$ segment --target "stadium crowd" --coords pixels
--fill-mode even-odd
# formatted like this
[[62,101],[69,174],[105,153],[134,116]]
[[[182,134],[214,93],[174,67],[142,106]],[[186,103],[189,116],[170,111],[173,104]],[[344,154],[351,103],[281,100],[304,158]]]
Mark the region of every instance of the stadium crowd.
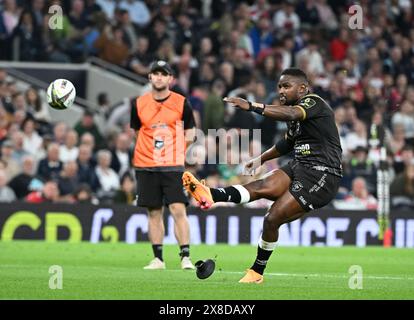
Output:
[[[377,208],[376,185],[380,143],[386,144],[393,207],[414,207],[414,7],[410,0],[361,1],[363,29],[350,29],[348,8],[355,1],[311,0],[284,1],[270,0],[245,1],[127,0],[61,0],[4,0],[0,5],[0,60],[67,62],[82,62],[90,56],[95,56],[145,77],[153,60],[161,59],[170,63],[175,69],[174,90],[188,97],[192,104],[198,128],[208,134],[208,129],[261,129],[261,150],[271,147],[285,131],[285,124],[231,108],[222,101],[223,96],[241,96],[253,101],[269,103],[279,98],[275,90],[279,75],[283,69],[293,66],[301,67],[309,76],[313,91],[328,101],[334,110],[343,148],[344,177],[334,207],[349,209],[373,209]],[[72,129],[63,122],[53,123],[48,112],[48,108],[35,87],[21,93],[5,70],[0,70],[0,201],[12,201],[16,199],[34,202],[53,201],[78,201],[134,203],[134,175],[130,163],[135,136],[126,120],[120,125],[116,135],[100,131],[94,121],[93,113],[86,111],[79,122]],[[214,187],[247,182],[253,178],[242,174],[241,162],[249,158],[249,149],[233,154],[229,148],[228,162],[216,164],[203,164],[205,159],[192,160],[188,168]],[[51,15],[47,9],[52,5],[63,6],[63,28],[53,30],[47,25]],[[227,147],[208,135],[202,146],[196,143],[194,149],[208,147],[219,150]],[[290,159],[285,157],[265,164],[257,175],[280,166]],[[116,111],[106,106],[104,96],[98,98],[107,119]],[[264,206],[269,203],[259,200],[248,206]],[[251,147],[259,142],[252,139]]]

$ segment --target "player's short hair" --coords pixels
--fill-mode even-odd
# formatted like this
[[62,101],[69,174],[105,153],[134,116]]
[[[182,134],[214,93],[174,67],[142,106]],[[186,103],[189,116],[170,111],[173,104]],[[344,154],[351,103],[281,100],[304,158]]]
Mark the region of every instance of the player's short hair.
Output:
[[281,74],[281,76],[284,75],[290,76],[298,78],[302,81],[307,85],[309,84],[309,81],[307,76],[305,72],[298,68],[288,68],[284,70],[283,70]]

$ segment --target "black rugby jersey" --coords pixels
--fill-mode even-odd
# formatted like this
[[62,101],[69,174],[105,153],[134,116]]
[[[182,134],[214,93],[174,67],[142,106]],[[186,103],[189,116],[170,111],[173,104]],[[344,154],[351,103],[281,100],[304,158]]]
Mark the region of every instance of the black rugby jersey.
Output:
[[331,173],[342,177],[342,164],[341,166],[342,152],[339,136],[334,117],[334,113],[330,106],[322,98],[315,94],[308,94],[299,100],[296,104],[302,107],[306,115],[304,119],[300,121],[291,121],[287,122],[288,131],[285,137],[293,144],[295,160],[307,167]]

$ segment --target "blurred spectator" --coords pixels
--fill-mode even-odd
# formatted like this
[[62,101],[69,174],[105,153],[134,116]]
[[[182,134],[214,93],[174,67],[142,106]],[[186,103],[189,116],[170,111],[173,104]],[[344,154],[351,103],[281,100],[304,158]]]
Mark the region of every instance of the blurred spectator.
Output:
[[13,148],[14,146],[11,140],[5,140],[1,145],[1,157],[0,159],[6,163],[7,165],[6,176],[7,174],[7,182],[21,172],[21,164],[17,161],[12,158]]
[[294,1],[289,0],[284,2],[281,9],[276,12],[273,17],[273,24],[276,29],[283,34],[291,33],[299,31],[301,21],[299,17],[295,12],[295,8],[293,2]]
[[[75,130],[81,138],[82,139],[83,138],[83,134],[87,132],[91,134],[93,136],[94,140],[95,147],[98,149],[105,147],[105,143],[103,138],[97,126],[94,121],[93,114],[93,112],[86,110],[85,110],[83,115],[80,121],[76,123],[74,128]],[[81,140],[81,144],[85,142]]]
[[42,146],[43,142],[43,138],[39,135],[35,127],[35,121],[31,118],[29,117],[24,120],[22,124],[23,138],[23,148],[24,150],[32,155],[35,155],[39,150]]
[[63,163],[59,159],[59,145],[56,143],[51,143],[48,147],[47,152],[47,156],[39,162],[37,173],[39,176],[46,180],[53,179],[57,179],[63,167]]
[[281,71],[276,63],[276,59],[274,55],[269,55],[265,57],[260,65],[261,75],[261,79],[264,83],[266,90],[267,95],[268,95],[275,91],[276,87],[276,80],[278,76],[278,75]]
[[132,56],[127,66],[134,72],[142,76],[147,77],[149,70],[149,65],[153,59],[148,52],[149,46],[149,42],[148,37],[144,35],[140,35],[137,39],[137,43],[135,51],[132,52]]
[[144,1],[136,0],[124,0],[120,1],[119,6],[123,10],[124,9],[130,13],[132,22],[136,24],[140,27],[145,27],[150,21],[150,17],[151,19],[150,13],[146,4]]
[[152,27],[151,27],[148,35],[149,43],[149,53],[152,55],[156,53],[159,47],[165,40],[169,40],[170,37],[167,33],[167,27],[165,19],[161,17],[158,17],[152,21]]
[[89,185],[94,193],[96,192],[100,186],[98,179],[95,172],[95,165],[92,159],[92,147],[86,144],[81,144],[79,147],[79,153],[77,161],[78,167],[78,179],[80,183],[84,183]]
[[369,192],[375,194],[376,192],[376,173],[377,169],[372,161],[368,159],[368,151],[366,147],[358,146],[354,151],[349,162],[349,167],[345,167],[346,176],[342,179],[341,184],[345,186],[349,190],[351,186],[353,180],[357,177],[362,177],[365,179],[367,186]]
[[18,24],[19,20],[19,17],[21,13],[21,7],[18,6],[16,0],[5,0],[3,4],[3,9],[1,13],[2,15],[4,25],[8,36],[11,36],[13,31]]
[[321,26],[322,29],[326,29],[330,31],[336,30],[338,26],[338,20],[334,12],[330,6],[328,5],[327,0],[316,0],[316,7],[318,11],[318,15],[320,20]]
[[27,106],[28,111],[30,112],[37,121],[50,122],[51,118],[49,113],[49,109],[47,105],[41,98],[39,94],[38,90],[33,87],[30,87],[30,88],[26,90],[25,95]]
[[324,66],[322,56],[319,51],[317,44],[313,41],[309,41],[305,48],[304,48],[297,53],[295,59],[297,64],[302,67],[305,72],[310,73],[315,75],[319,75],[324,73]]
[[13,133],[11,139],[12,137],[13,146],[12,159],[16,161],[17,163],[22,164],[22,159],[24,156],[30,154],[24,148],[24,139],[25,137],[23,132],[21,131],[17,131]]
[[62,196],[66,196],[67,199],[72,199],[77,186],[79,184],[78,173],[78,166],[76,161],[70,160],[63,164],[63,168],[61,172],[57,179],[58,186],[60,195]]
[[344,28],[341,28],[339,32],[339,36],[334,38],[331,42],[330,45],[330,52],[332,57],[334,61],[342,61],[345,59],[349,45],[348,39],[349,37],[348,30]]
[[11,202],[16,200],[16,196],[14,192],[11,188],[7,186],[7,176],[4,170],[2,170],[4,169],[0,170],[0,202]]
[[413,139],[414,137],[414,104],[406,100],[401,105],[401,109],[392,116],[392,125],[394,128],[397,124],[401,124],[404,126],[405,136],[408,139]]
[[52,180],[48,180],[44,185],[41,191],[34,191],[30,193],[25,197],[25,201],[31,203],[39,203],[52,202],[52,203],[60,201],[60,197],[59,190],[58,186],[56,182]]
[[305,1],[300,1],[296,8],[296,12],[300,18],[301,26],[309,28],[312,27],[314,28],[319,25],[320,21],[319,12],[317,8],[316,1],[314,0],[303,0]]
[[130,17],[129,11],[124,9],[120,9],[119,12],[119,21],[117,21],[124,34],[125,42],[128,45],[130,52],[134,52],[136,50],[137,46],[137,37],[136,28],[132,23]]
[[68,131],[68,127],[66,123],[62,121],[60,121],[56,123],[53,128],[54,142],[59,143],[57,144],[62,145],[64,144],[66,139],[66,135]]
[[414,207],[414,162],[405,167],[404,171],[396,176],[392,183],[390,187],[390,193],[392,197],[392,206],[396,208],[406,208],[413,209]]
[[84,183],[80,183],[82,184],[79,184],[74,192],[74,200],[78,203],[91,203],[96,205],[100,203],[99,202],[93,195],[93,193],[89,185]]
[[216,79],[212,85],[211,91],[204,103],[203,129],[203,131],[207,134],[209,129],[217,129],[222,128],[224,124],[224,120],[225,106],[222,98],[224,94],[225,90],[225,86],[224,82],[220,79]]
[[26,101],[23,93],[19,91],[18,91],[12,94],[12,103],[14,107],[14,112],[18,111],[22,111],[27,112],[28,109]]
[[134,204],[134,202],[136,194],[135,187],[135,183],[132,175],[128,173],[127,173],[123,175],[122,176],[120,182],[121,188],[116,191],[114,196],[113,199],[114,203],[120,203],[132,205]]
[[399,154],[398,152],[394,158],[394,169],[397,175],[398,174],[402,172],[405,171],[405,168],[413,163],[414,163],[414,147],[410,145],[405,145]]
[[124,40],[123,36],[124,36],[122,28],[118,26],[112,26],[108,24],[104,29],[101,35],[96,41],[94,45],[98,51],[98,57],[108,62],[121,66],[126,66],[128,55],[129,57],[129,49],[127,44]]
[[377,199],[371,194],[369,192],[366,185],[365,179],[361,177],[356,177],[352,182],[352,190],[350,194],[346,196],[344,200],[338,200],[334,201],[335,208],[345,210],[377,210]]
[[97,165],[95,169],[96,174],[98,178],[100,184],[100,188],[98,191],[98,198],[108,196],[112,197],[114,191],[120,188],[119,177],[114,170],[110,168],[110,165],[112,156],[109,150],[104,149],[97,152]]
[[226,93],[234,89],[235,89],[234,74],[234,68],[233,64],[227,61],[225,61],[220,64],[218,72],[219,74],[219,78],[224,81],[225,87],[225,93]]
[[112,156],[111,164],[110,166],[119,176],[123,176],[126,172],[128,172],[131,167],[132,151],[130,147],[132,142],[129,138],[129,136],[123,133],[117,134],[115,148],[111,150]]
[[13,60],[20,61],[39,61],[43,59],[44,54],[43,49],[43,45],[42,41],[41,32],[36,23],[35,17],[31,11],[24,10],[21,15],[18,24],[14,30],[12,35],[13,55]]
[[66,135],[65,140],[65,144],[59,146],[59,160],[64,163],[68,162],[69,161],[74,161],[76,160],[78,156],[79,150],[77,146],[78,142],[78,135],[76,131],[74,130],[69,130]]
[[111,107],[107,92],[102,92],[97,95],[97,104],[99,108],[99,113],[103,115],[106,118],[104,119],[108,119]]
[[[87,132],[86,132],[81,136],[80,141],[80,145],[88,145],[94,152],[97,148],[96,149],[95,139],[94,137],[91,133]],[[93,159],[93,156],[92,157]]]
[[109,20],[113,20],[115,8],[117,4],[115,1],[111,0],[96,0],[97,3],[101,8],[106,15]]
[[272,32],[271,25],[272,23],[267,12],[262,14],[260,18],[254,27],[250,29],[249,35],[251,39],[253,49],[254,57],[256,58],[260,52],[264,49],[269,48],[275,40]]
[[36,170],[36,166],[35,161],[33,156],[28,155],[23,157],[22,172],[11,179],[8,185],[12,188],[15,194],[18,199],[22,199],[23,198],[32,191],[40,190],[43,186],[43,180],[39,176],[35,175]]
[[353,151],[358,147],[360,147],[367,148],[368,146],[367,130],[366,126],[363,122],[358,120],[359,121],[356,121],[353,128],[354,130],[349,132],[345,136],[345,141],[346,154],[347,154]]
[[401,124],[397,124],[396,126],[395,124],[393,131],[393,135],[391,139],[390,147],[391,151],[394,155],[400,154],[401,150],[402,150],[406,143],[405,134],[405,129],[403,125]]
[[44,14],[46,2],[45,0],[32,0],[31,3],[31,11],[32,11],[36,27],[39,28],[41,28],[43,24]]

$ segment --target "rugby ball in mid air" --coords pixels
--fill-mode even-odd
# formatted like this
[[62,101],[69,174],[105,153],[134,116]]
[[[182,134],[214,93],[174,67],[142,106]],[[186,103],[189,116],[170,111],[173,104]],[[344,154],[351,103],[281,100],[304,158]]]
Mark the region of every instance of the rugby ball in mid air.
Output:
[[59,110],[63,110],[69,108],[73,105],[76,95],[76,90],[73,84],[69,80],[63,79],[56,79],[50,84],[47,90],[47,101],[50,106],[55,109]]

